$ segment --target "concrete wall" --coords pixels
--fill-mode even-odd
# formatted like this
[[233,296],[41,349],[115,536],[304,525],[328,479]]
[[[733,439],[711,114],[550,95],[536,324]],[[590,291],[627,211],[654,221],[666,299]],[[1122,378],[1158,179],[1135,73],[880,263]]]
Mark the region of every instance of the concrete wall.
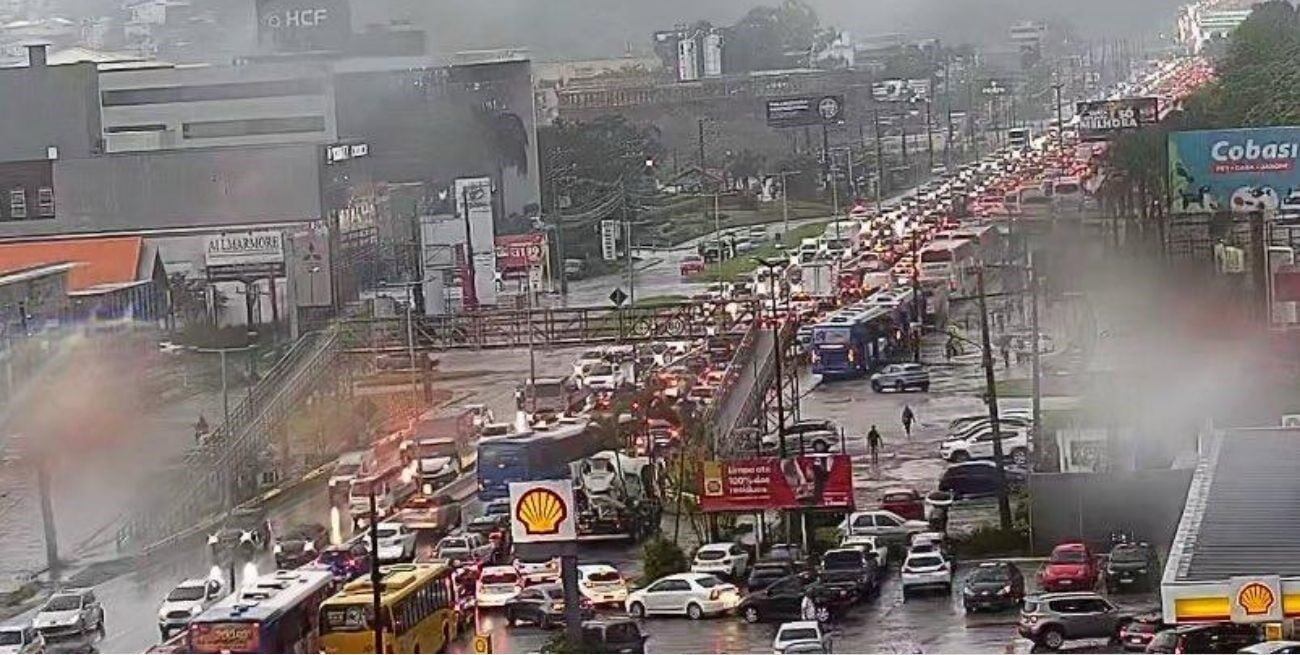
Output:
[[32,48],[36,61],[28,67],[0,68],[0,129],[0,162],[41,160],[47,158],[47,147],[58,147],[58,157],[65,160],[92,156],[101,135],[98,99],[98,78],[95,64],[88,63],[54,66],[46,66],[43,61],[44,47]]
[[310,145],[282,146],[159,152],[112,155],[89,159],[57,162],[54,170],[57,218],[52,220],[0,223],[0,238],[8,237],[130,230],[144,231],[249,224],[297,222],[317,219],[320,215],[319,147]]
[[1097,548],[1105,549],[1111,530],[1125,530],[1165,551],[1172,539],[1182,512],[1193,471],[1189,469],[1175,470],[1164,469],[1112,474],[1070,473],[1033,475],[1030,482],[1033,549],[1036,554],[1047,554],[1056,543],[1081,538]]

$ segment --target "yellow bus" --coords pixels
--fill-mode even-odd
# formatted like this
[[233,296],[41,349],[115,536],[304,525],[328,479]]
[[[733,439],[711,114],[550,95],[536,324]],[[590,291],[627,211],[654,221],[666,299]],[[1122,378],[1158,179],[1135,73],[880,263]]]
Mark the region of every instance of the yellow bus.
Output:
[[[444,650],[457,636],[457,620],[452,568],[445,563],[396,564],[382,567],[381,596],[384,649],[386,653],[434,653]],[[374,618],[372,586],[368,575],[345,585],[339,593],[320,604],[320,644],[324,653],[372,653],[374,649],[373,622]]]

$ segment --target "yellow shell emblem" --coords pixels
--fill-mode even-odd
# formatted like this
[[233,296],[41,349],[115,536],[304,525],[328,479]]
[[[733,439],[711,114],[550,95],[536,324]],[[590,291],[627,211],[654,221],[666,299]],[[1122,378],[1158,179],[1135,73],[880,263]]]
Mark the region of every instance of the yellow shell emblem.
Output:
[[1242,587],[1238,592],[1237,601],[1247,615],[1259,615],[1268,614],[1276,600],[1274,593],[1267,585],[1257,582],[1252,582]]
[[568,509],[563,499],[554,491],[544,488],[536,488],[525,493],[517,502],[515,514],[524,526],[527,533],[541,535],[556,534],[559,530],[560,523],[568,517]]

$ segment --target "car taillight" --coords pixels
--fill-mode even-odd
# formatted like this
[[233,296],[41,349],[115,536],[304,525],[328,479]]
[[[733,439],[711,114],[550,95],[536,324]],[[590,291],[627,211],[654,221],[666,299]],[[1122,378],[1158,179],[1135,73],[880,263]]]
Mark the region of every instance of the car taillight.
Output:
[[721,595],[721,590],[715,589],[710,592],[709,600],[718,600]]

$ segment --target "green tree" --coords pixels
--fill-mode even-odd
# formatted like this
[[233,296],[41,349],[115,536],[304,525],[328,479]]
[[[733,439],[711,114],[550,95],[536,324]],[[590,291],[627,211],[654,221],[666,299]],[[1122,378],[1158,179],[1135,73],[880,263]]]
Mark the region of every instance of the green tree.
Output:
[[816,12],[803,0],[784,0],[779,6],[760,6],[752,9],[728,31],[726,47],[724,51],[724,69],[730,72],[743,72],[787,68],[793,65],[807,65],[810,54],[826,46],[834,38],[835,30],[821,28]]

